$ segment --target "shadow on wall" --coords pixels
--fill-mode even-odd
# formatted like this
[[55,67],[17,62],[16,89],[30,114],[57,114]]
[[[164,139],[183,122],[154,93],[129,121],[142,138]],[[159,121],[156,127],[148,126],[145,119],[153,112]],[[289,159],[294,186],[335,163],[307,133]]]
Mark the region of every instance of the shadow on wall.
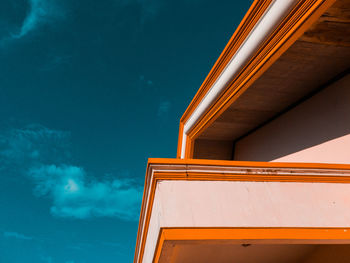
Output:
[[349,74],[324,89],[315,95],[276,119],[272,121],[246,137],[237,142],[235,146],[235,160],[262,161],[303,162],[350,163],[350,76]]

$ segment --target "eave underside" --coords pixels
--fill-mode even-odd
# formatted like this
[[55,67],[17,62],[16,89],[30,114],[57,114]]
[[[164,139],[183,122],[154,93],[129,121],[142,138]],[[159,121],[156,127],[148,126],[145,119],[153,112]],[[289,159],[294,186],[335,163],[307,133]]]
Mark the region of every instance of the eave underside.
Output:
[[233,145],[236,140],[246,135],[287,111],[345,75],[349,73],[350,63],[350,0],[339,0],[324,13],[287,51],[282,54],[278,60],[271,65],[263,75],[259,78],[222,113],[211,125],[201,132],[194,142],[194,151],[193,158],[206,159],[233,159]]

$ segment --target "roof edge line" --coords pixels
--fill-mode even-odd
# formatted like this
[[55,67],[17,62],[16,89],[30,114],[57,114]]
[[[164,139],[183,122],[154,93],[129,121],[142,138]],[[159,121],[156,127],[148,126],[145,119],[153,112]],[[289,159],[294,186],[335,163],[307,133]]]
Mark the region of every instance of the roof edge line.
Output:
[[260,18],[241,45],[237,51],[228,63],[205,95],[199,103],[185,123],[184,125],[182,137],[181,153],[180,158],[185,158],[186,140],[186,136],[199,118],[204,114],[206,110],[215,100],[221,93],[232,79],[252,56],[262,43],[267,39],[270,34],[296,4],[298,0],[287,1],[283,0],[274,0]]

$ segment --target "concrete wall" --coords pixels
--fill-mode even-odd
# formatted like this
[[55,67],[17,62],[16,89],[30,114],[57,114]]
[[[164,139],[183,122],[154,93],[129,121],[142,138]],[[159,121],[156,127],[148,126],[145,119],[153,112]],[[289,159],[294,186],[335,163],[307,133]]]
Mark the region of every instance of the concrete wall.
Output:
[[235,148],[235,160],[260,161],[299,162],[342,163],[350,164],[350,75],[347,75],[289,111],[259,129],[236,143]]

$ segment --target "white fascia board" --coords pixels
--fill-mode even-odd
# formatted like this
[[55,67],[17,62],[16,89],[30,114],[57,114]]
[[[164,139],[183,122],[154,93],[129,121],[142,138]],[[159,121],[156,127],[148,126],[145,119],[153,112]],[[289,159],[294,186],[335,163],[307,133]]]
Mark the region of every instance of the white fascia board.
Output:
[[206,110],[225,88],[232,79],[251,57],[267,37],[275,28],[298,1],[299,0],[275,0],[269,7],[254,27],[240,47],[212,86],[188,119],[184,125],[181,152],[181,158],[182,160],[185,156],[186,136],[190,130]]

